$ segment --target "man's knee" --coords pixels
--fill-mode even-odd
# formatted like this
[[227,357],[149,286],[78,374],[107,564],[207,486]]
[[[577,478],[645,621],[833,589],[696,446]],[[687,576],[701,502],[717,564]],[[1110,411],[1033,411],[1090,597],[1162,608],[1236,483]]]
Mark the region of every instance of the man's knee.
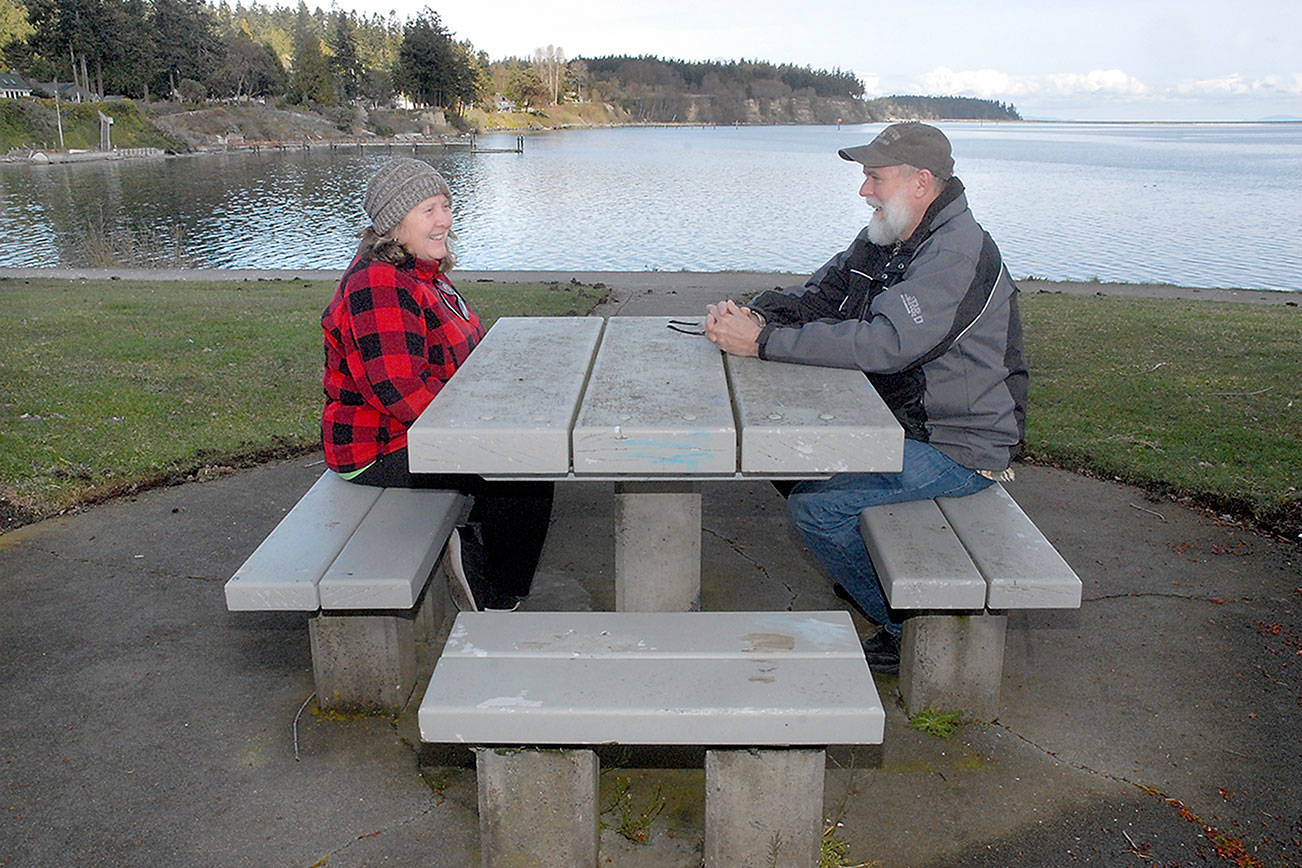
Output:
[[796,527],[808,529],[813,526],[809,511],[809,496],[796,493],[789,493],[786,500],[786,504],[789,515]]
[[788,512],[794,524],[801,530],[821,536],[828,536],[847,522],[852,520],[857,521],[858,510],[850,510],[844,499],[825,492],[816,491],[810,492],[794,491],[787,499]]

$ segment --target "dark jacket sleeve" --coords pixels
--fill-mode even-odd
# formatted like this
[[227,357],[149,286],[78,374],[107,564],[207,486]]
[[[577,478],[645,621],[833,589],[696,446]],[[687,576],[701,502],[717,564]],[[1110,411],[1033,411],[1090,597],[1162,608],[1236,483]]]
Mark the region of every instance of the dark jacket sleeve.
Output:
[[976,261],[952,248],[923,247],[913,262],[906,278],[875,297],[865,317],[807,322],[797,327],[778,326],[761,335],[760,356],[765,359],[858,369],[868,372],[896,372],[925,357],[952,335],[963,302],[974,279]]
[[849,247],[835,255],[809,277],[803,286],[764,292],[754,298],[748,305],[763,314],[768,322],[780,326],[795,326],[824,319],[839,319],[847,315],[857,285],[863,283],[866,276],[858,274],[849,263],[863,259],[863,246],[868,244],[865,228]]

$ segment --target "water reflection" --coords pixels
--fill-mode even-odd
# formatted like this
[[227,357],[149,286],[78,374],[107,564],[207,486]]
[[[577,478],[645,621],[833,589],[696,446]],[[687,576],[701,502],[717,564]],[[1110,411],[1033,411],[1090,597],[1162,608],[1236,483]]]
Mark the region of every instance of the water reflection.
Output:
[[[477,269],[718,270],[810,271],[847,242],[870,215],[857,195],[858,166],[837,159],[835,149],[868,140],[879,126],[838,129],[834,127],[646,128],[575,130],[528,137],[525,155],[422,148],[418,154],[444,173],[453,188],[462,267]],[[942,123],[955,145],[958,172],[968,186],[974,212],[1000,244],[1014,276],[1170,282],[1192,285],[1302,289],[1296,210],[1302,180],[1302,125],[1127,125]],[[0,211],[10,243],[0,250],[0,266],[88,265],[107,256],[138,263],[250,268],[343,268],[354,249],[366,179],[391,154],[381,149],[315,149],[52,166],[0,165]],[[480,138],[484,147],[511,147],[514,136]]]

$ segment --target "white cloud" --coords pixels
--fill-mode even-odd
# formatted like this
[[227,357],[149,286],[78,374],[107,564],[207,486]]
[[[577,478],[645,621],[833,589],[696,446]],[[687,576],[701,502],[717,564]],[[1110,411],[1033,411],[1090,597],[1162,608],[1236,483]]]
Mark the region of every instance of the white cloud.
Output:
[[1036,91],[1033,77],[1017,76],[991,69],[955,71],[945,67],[938,67],[918,77],[921,93],[932,95],[959,95],[1001,99],[1020,96]]
[[1042,91],[1056,95],[1101,94],[1132,97],[1141,97],[1149,94],[1149,88],[1141,81],[1118,69],[1094,70],[1087,73],[1054,73],[1044,76],[1047,87]]
[[1183,96],[1231,96],[1283,94],[1288,95],[1302,95],[1302,74],[1294,74],[1291,80],[1285,77],[1274,75],[1269,75],[1256,79],[1250,79],[1238,73],[1215,78],[1183,81],[1176,85],[1175,92]]
[[1141,97],[1150,93],[1150,89],[1140,80],[1119,69],[1095,70],[1084,73],[1049,73],[1041,75],[1015,75],[991,69],[955,71],[945,67],[939,67],[919,77],[917,83],[925,94],[971,96],[992,99],[1016,99],[1031,96],[1048,96],[1107,95],[1129,97]]

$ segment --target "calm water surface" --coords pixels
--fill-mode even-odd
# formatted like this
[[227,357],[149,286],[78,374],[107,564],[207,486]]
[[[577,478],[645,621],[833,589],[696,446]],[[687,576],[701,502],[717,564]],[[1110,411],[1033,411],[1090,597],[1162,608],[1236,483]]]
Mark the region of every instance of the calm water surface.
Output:
[[[461,268],[476,269],[811,271],[846,244],[870,216],[857,191],[861,171],[836,156],[835,149],[868,141],[881,125],[856,127],[630,128],[561,131],[528,137],[524,154],[480,153],[423,148],[418,153],[445,173],[454,191]],[[944,123],[975,215],[996,239],[1014,276],[1302,290],[1302,124],[1164,125]],[[0,266],[87,265],[98,235],[116,239],[140,262],[226,268],[343,268],[364,220],[359,204],[368,174],[391,155],[380,149],[336,151],[320,149],[51,166],[0,165],[0,214],[7,242],[0,250]],[[482,146],[509,145],[514,137],[482,137]]]

